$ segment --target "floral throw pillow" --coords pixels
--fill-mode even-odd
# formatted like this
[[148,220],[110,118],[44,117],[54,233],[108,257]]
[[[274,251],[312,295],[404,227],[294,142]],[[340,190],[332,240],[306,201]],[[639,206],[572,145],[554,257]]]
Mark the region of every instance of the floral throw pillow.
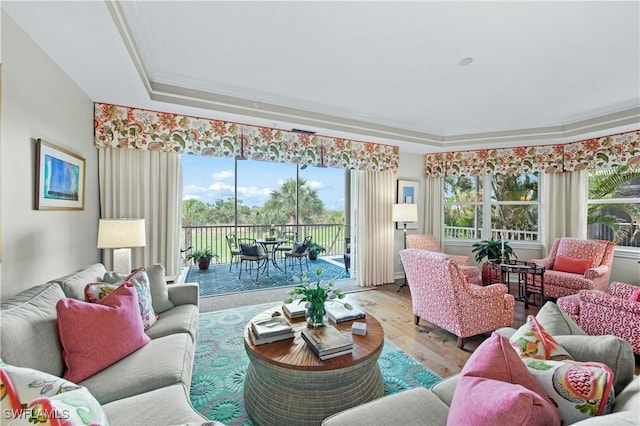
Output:
[[65,424],[81,425],[108,424],[106,417],[100,405],[87,389],[61,378],[36,370],[8,365],[0,360],[0,402],[2,410],[2,417],[9,425],[60,425]]
[[157,320],[157,316],[153,308],[151,294],[150,281],[148,276],[144,267],[140,267],[120,282],[113,284],[109,284],[104,282],[98,283],[90,283],[85,286],[85,300],[92,303],[102,299],[119,287],[122,283],[127,282],[131,283],[135,289],[138,297],[138,303],[140,307],[141,316],[145,330],[154,325]]
[[610,413],[614,403],[613,374],[612,370],[603,363],[586,363],[569,360],[558,361],[550,360],[543,360],[532,358],[522,358],[533,378],[540,384],[549,398],[557,405],[560,415],[563,424],[571,424],[592,417]]
[[571,355],[539,324],[537,320],[533,315],[529,315],[526,323],[515,332],[510,339],[511,345],[522,358],[526,358],[543,359],[547,360],[551,359],[555,360],[572,359]]

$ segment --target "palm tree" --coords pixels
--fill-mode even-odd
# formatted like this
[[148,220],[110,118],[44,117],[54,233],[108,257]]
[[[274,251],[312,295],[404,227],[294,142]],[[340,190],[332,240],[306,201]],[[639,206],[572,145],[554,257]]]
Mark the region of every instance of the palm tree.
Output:
[[299,211],[298,215],[300,222],[307,223],[313,223],[322,216],[324,209],[324,204],[320,199],[316,190],[306,186],[306,180],[302,178],[296,181],[295,177],[283,181],[279,190],[273,190],[270,198],[265,204],[265,210],[272,211],[283,211],[288,213],[288,223],[295,223],[296,219],[296,198],[298,202]]
[[[609,203],[605,204],[589,204],[587,214],[587,224],[607,227],[614,232],[613,242],[619,243],[629,237],[634,241],[640,241],[640,209],[637,204],[625,203]],[[624,165],[590,172],[589,183],[589,200],[603,200],[638,196],[640,181],[640,165]],[[625,222],[630,226],[619,226]],[[595,228],[590,225],[590,231]]]

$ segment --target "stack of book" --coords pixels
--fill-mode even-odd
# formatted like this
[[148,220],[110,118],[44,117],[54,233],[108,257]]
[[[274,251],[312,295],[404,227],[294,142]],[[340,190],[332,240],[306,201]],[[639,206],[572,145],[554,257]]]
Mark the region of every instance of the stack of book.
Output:
[[351,335],[345,335],[332,326],[328,325],[311,329],[304,329],[301,334],[303,338],[307,343],[313,352],[322,360],[324,360],[347,354],[351,354],[353,350],[353,340]]
[[293,338],[294,336],[294,330],[286,319],[281,316],[267,318],[250,322],[250,333],[252,340],[255,345],[259,345],[278,341]]
[[333,321],[337,323],[363,318],[365,317],[365,312],[358,307],[350,303],[353,309],[345,309],[343,302],[337,302],[333,301],[325,304],[325,308],[328,318]]
[[305,309],[306,302],[302,302],[298,299],[299,300],[293,300],[293,302],[288,304],[283,304],[282,307],[283,312],[290,318],[294,319],[295,318],[301,318],[305,317],[306,307]]

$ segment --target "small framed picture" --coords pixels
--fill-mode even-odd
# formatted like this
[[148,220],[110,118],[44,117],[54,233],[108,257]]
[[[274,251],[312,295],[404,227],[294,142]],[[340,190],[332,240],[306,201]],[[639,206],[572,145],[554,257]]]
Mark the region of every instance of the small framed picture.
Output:
[[84,210],[85,188],[85,158],[38,138],[37,145],[36,166],[35,210]]
[[[404,180],[398,179],[397,190],[397,204],[418,204],[418,192],[419,182],[411,180]],[[406,229],[417,229],[418,227],[417,222],[407,222]],[[402,229],[403,225],[399,223],[396,223],[396,229]]]

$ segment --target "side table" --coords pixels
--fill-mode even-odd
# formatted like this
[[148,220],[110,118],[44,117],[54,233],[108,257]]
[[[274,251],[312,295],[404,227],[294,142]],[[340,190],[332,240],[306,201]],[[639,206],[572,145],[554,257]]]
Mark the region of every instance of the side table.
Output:
[[[500,263],[493,261],[488,262],[490,270],[498,272],[498,274],[490,273],[489,276],[490,284],[499,283],[507,285],[510,293],[513,276],[517,279],[513,283],[517,285],[517,295],[514,299],[524,302],[525,309],[528,308],[530,296],[533,296],[535,306],[541,306],[544,302],[544,276],[545,268],[533,262],[520,261],[516,260],[507,260]],[[535,304],[535,295],[540,294],[540,305]],[[500,277],[498,283],[495,280],[496,275]]]

